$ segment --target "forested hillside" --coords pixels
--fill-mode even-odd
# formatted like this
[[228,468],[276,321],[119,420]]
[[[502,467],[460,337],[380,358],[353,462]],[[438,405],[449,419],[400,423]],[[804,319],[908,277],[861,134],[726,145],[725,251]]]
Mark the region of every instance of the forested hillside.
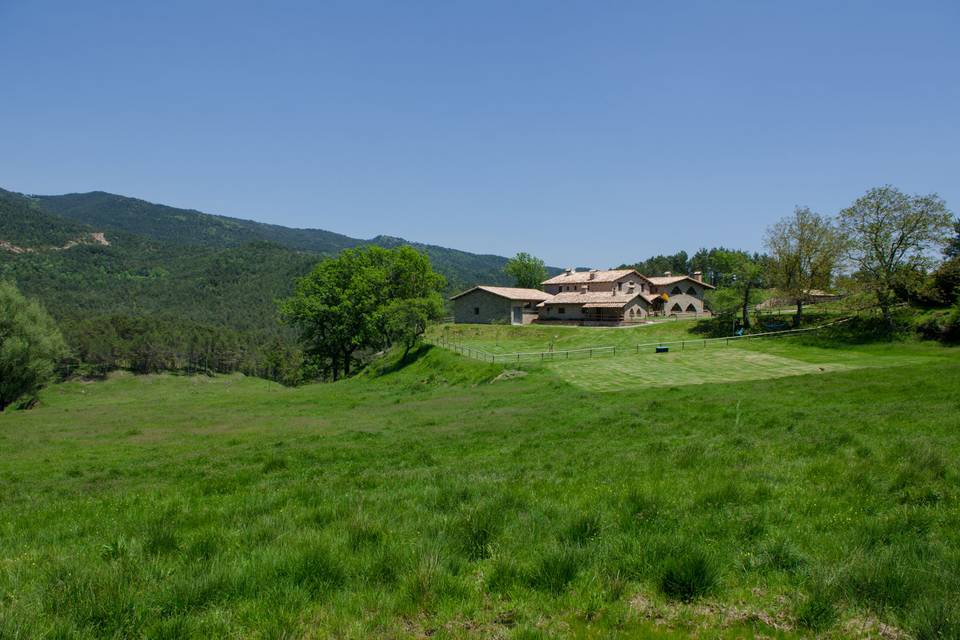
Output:
[[388,248],[408,244],[430,255],[433,266],[447,278],[451,291],[478,283],[510,284],[502,270],[507,258],[493,255],[480,255],[432,245],[427,245],[387,236],[378,236],[368,240],[358,239],[319,229],[297,229],[176,208],[103,192],[54,196],[35,196],[31,198],[42,209],[70,220],[106,230],[119,231],[142,236],[170,245],[216,248],[238,247],[248,242],[269,241],[293,250],[331,256],[343,249],[364,245],[376,245]]
[[[39,299],[61,325],[71,346],[83,361],[108,368],[119,366],[141,371],[193,368],[260,373],[289,358],[295,347],[292,331],[278,323],[275,301],[291,294],[296,279],[305,274],[322,257],[333,255],[345,248],[369,244],[391,248],[407,242],[383,235],[367,242],[320,230],[298,230],[173,208],[100,192],[59,196],[31,196],[0,190],[0,280],[12,280],[25,295]],[[435,269],[447,278],[449,292],[478,283],[506,283],[502,258],[412,243],[430,256]]]

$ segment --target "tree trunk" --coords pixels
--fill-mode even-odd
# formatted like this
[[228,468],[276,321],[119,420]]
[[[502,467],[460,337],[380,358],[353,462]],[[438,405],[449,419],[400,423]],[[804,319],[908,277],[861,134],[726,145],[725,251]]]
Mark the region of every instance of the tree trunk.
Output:
[[749,284],[748,284],[745,289],[742,310],[742,326],[745,332],[750,329],[749,308],[749,303],[751,288]]
[[883,319],[885,324],[891,332],[894,328],[894,324],[891,312],[890,298],[885,291],[877,291],[878,301],[882,314]]
[[343,356],[343,360],[344,378],[349,377],[350,373],[350,369],[352,356],[352,351],[344,351]]
[[797,308],[796,313],[794,319],[794,328],[800,328],[802,320],[803,300],[798,298],[797,301]]

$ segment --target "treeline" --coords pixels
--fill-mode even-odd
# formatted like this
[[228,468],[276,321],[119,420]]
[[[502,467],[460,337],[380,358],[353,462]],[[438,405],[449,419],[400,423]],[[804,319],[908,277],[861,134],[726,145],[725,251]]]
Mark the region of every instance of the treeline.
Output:
[[[632,268],[645,275],[652,276],[662,276],[666,271],[677,275],[690,274],[698,271],[702,273],[705,282],[717,287],[726,285],[730,283],[740,262],[746,260],[762,263],[769,258],[764,254],[752,253],[741,250],[722,247],[702,248],[691,255],[682,250],[670,255],[658,255],[630,264],[623,264],[618,268]],[[766,287],[768,283],[764,277],[759,286]]]
[[62,372],[81,376],[101,376],[113,370],[126,370],[140,374],[167,372],[222,374],[238,372],[291,385],[301,382],[310,373],[304,368],[302,353],[289,330],[276,335],[246,331],[236,331],[220,326],[210,326],[175,317],[98,315],[77,319],[70,319],[59,323],[70,349],[69,354],[61,362]]

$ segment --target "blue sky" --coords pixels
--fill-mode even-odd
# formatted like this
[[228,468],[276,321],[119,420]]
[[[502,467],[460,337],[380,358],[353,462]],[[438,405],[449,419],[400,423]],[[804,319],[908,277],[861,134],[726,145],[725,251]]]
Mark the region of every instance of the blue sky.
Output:
[[955,212],[960,210],[960,2],[567,2],[562,1],[311,2],[60,2],[0,0],[0,186],[32,194],[104,190],[177,206],[292,226],[323,228],[359,237],[387,234],[484,253],[533,252],[553,265],[610,266],[659,253],[721,244],[760,250],[765,227],[800,204],[832,214],[872,186],[890,183],[910,192],[939,192]]

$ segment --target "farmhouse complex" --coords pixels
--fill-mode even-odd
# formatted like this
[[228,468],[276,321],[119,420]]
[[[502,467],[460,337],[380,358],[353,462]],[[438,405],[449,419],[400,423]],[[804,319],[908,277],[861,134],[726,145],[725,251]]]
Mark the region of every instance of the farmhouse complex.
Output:
[[632,269],[575,271],[568,269],[562,273],[542,282],[543,290],[487,286],[478,286],[453,297],[455,321],[459,323],[485,323],[500,322],[513,324],[546,323],[561,323],[591,325],[615,325],[642,322],[654,316],[699,316],[707,313],[703,301],[704,290],[714,288],[703,282],[700,271],[689,275],[675,276],[668,272],[658,277],[647,277]]

